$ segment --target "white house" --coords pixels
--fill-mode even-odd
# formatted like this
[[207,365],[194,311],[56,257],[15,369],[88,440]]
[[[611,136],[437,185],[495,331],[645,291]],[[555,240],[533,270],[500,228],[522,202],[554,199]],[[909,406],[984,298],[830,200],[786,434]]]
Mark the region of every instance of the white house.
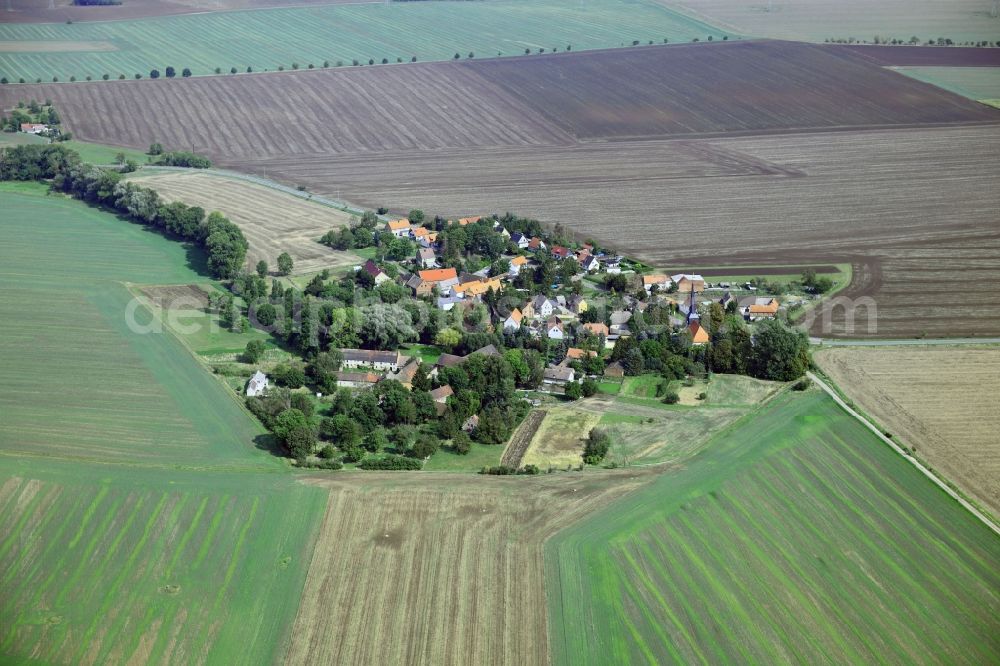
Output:
[[522,313],[519,309],[515,308],[503,322],[503,330],[512,332],[520,329],[523,317]]
[[257,370],[249,382],[246,389],[246,396],[253,397],[263,394],[269,385],[269,381],[266,375],[262,372]]
[[434,250],[430,248],[422,248],[417,251],[417,260],[421,268],[428,269],[437,267],[437,259]]
[[563,323],[554,317],[546,322],[545,327],[546,336],[550,339],[557,340],[562,340],[564,337]]
[[599,271],[601,267],[599,259],[593,255],[589,255],[581,262],[581,266],[584,271],[591,273]]
[[515,233],[511,238],[512,242],[517,245],[518,248],[523,249],[529,248],[528,247],[531,239],[523,234],[519,233]]
[[530,308],[533,317],[550,317],[558,307],[557,303],[548,298],[543,295],[537,295],[530,303]]

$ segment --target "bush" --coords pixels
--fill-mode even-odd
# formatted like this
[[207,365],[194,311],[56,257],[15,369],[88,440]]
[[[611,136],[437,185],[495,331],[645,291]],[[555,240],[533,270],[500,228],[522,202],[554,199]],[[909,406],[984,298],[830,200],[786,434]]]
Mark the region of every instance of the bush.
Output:
[[467,433],[463,431],[458,431],[452,440],[454,452],[460,455],[467,455],[471,450],[471,440]]
[[326,446],[322,447],[318,453],[319,457],[327,460],[332,459],[336,457],[336,451],[332,445],[328,444]]
[[671,389],[666,391],[662,401],[665,404],[671,405],[679,402],[680,397],[676,390]]
[[358,465],[359,469],[372,470],[385,470],[389,471],[406,470],[418,470],[422,468],[422,461],[414,458],[396,455],[389,455],[381,458],[371,457],[365,457]]
[[702,401],[706,400],[708,396],[706,392],[702,392],[698,394],[697,399]]
[[247,344],[242,355],[242,359],[244,362],[252,364],[257,363],[263,354],[265,347],[264,341],[259,340],[250,340]]
[[304,385],[306,379],[304,369],[298,366],[287,364],[281,364],[273,369],[273,377],[278,384],[290,388],[298,388]]
[[800,379],[792,386],[792,390],[797,391],[804,391],[810,387],[812,383],[808,377],[804,377]]
[[506,475],[513,475],[518,472],[515,468],[503,465],[492,467],[483,467],[479,473],[486,475],[497,475],[501,476]]
[[595,428],[590,431],[585,447],[583,458],[585,463],[593,465],[599,464],[606,456],[611,443],[610,436],[605,430]]
[[339,470],[343,468],[343,464],[341,462],[334,460],[323,460],[315,462],[306,462],[300,463],[299,467],[309,469]]

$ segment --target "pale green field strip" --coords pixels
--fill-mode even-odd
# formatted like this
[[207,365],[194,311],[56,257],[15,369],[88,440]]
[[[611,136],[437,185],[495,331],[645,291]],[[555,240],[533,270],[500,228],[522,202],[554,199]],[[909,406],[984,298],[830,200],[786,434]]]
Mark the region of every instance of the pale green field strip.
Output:
[[36,464],[0,458],[0,595],[5,601],[0,620],[0,653],[18,662],[27,658],[53,663],[274,663],[282,657],[310,559],[316,521],[322,514],[325,493],[276,475],[122,471],[49,463],[41,473]]
[[813,389],[805,394],[786,392],[720,435],[679,470],[667,473],[645,488],[557,535],[546,547],[546,567],[554,585],[548,597],[555,663],[793,663],[978,664],[992,662],[1000,647],[1000,540],[823,394]]
[[1000,68],[982,67],[897,67],[897,71],[913,78],[932,84],[968,98],[979,100],[993,100],[1000,99]]
[[[0,300],[0,357],[5,359],[6,380],[0,385],[0,411],[5,415],[0,431],[0,453],[94,460],[108,463],[202,467],[276,467],[278,462],[252,445],[263,432],[176,339],[166,331],[141,335],[131,332],[125,318],[131,295],[116,279],[163,283],[188,283],[205,279],[186,267],[185,247],[142,228],[62,197],[17,194],[0,192],[5,215],[0,226],[0,278],[7,288]],[[139,308],[135,318],[146,323],[152,316]]]
[[70,76],[99,78],[106,73],[115,78],[123,72],[129,79],[137,72],[147,77],[151,68],[175,67],[179,76],[185,66],[196,75],[210,74],[219,66],[226,72],[235,65],[241,73],[250,65],[256,72],[283,66],[332,63],[389,59],[449,60],[458,52],[464,59],[471,51],[479,58],[522,54],[526,48],[564,51],[568,44],[575,50],[619,47],[635,40],[685,42],[711,35],[718,40],[726,33],[647,0],[492,0],[488,2],[434,1],[360,5],[339,5],[205,14],[107,22],[64,24],[0,24],[0,41],[57,42],[108,42],[117,48],[113,51],[0,53],[0,74],[15,82],[18,78],[68,81]]

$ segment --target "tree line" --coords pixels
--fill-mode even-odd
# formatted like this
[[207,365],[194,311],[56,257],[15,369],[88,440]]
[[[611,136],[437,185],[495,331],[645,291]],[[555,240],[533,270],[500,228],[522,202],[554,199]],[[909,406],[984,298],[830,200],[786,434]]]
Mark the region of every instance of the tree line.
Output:
[[161,201],[156,191],[126,180],[115,170],[103,169],[81,161],[78,153],[64,146],[30,144],[4,148],[0,153],[0,180],[35,181],[51,181],[51,188],[91,204],[108,208],[180,240],[193,242],[205,249],[209,271],[216,278],[231,279],[241,272],[249,245],[240,228],[217,211],[207,216],[203,209],[178,202],[168,203]]

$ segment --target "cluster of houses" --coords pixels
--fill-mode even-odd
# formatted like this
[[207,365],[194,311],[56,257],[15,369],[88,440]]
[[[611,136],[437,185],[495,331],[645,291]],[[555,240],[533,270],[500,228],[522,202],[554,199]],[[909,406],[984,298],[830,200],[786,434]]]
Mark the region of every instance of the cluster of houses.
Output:
[[[585,272],[621,273],[623,258],[595,251],[593,246],[586,244],[577,249],[547,244],[543,239],[510,232],[497,221],[492,229],[525,253],[508,256],[509,270],[503,275],[489,276],[489,267],[472,273],[440,267],[438,233],[404,219],[385,222],[384,230],[394,236],[413,240],[418,246],[412,272],[404,272],[394,279],[372,259],[355,269],[369,274],[377,285],[396,279],[409,288],[415,297],[431,297],[440,310],[449,311],[456,307],[469,307],[481,301],[490,290],[497,294],[525,269],[532,269],[544,255],[561,262],[573,257]],[[531,297],[525,305],[506,314],[494,314],[494,327],[508,333],[525,331],[533,337],[555,341],[569,340],[580,334],[590,334],[604,340],[605,349],[612,349],[620,338],[632,335],[629,325],[634,316],[641,313],[653,303],[666,300],[676,305],[676,315],[671,318],[672,325],[686,327],[695,346],[710,343],[709,332],[701,325],[698,299],[709,286],[700,274],[679,273],[674,275],[648,274],[637,277],[637,287],[647,292],[645,299],[624,295],[622,308],[610,313],[607,322],[580,322],[580,317],[591,307],[584,296],[575,294],[550,297],[540,294]],[[337,377],[339,385],[354,388],[368,388],[387,378],[395,379],[409,389],[421,361],[394,351],[342,349],[343,363]],[[732,313],[733,308],[749,321],[774,318],[781,306],[776,298],[756,295],[737,297],[727,290],[718,302]],[[556,390],[579,378],[571,363],[597,353],[571,346],[562,361],[545,368],[543,390]],[[439,369],[462,363],[467,357],[443,353],[430,371],[431,376],[436,376]],[[257,395],[267,387],[267,378],[258,371],[248,386],[246,395]],[[433,391],[435,402],[443,409],[452,388],[445,386]],[[621,378],[625,372],[619,362],[606,366],[604,376]],[[493,344],[469,354],[500,355]],[[452,222],[462,226],[479,222],[481,217],[465,217]]]

